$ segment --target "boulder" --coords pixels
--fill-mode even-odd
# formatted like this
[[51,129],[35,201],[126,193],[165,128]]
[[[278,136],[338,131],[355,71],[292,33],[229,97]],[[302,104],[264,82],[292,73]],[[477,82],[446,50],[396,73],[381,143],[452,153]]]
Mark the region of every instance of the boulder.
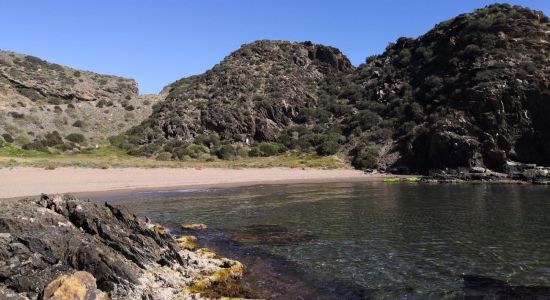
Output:
[[62,275],[57,278],[48,284],[44,290],[43,296],[43,300],[99,300],[104,299],[101,292],[97,288],[95,279],[89,272],[77,271],[70,275]]

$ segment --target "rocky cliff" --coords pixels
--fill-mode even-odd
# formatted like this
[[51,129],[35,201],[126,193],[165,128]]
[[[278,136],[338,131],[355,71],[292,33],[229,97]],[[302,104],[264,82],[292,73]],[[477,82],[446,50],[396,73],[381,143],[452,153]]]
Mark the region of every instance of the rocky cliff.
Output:
[[[0,51],[0,133],[3,141],[19,147],[25,146],[32,149],[62,151],[69,150],[87,145],[104,144],[108,136],[119,133],[140,122],[151,113],[151,105],[158,101],[158,96],[139,96],[137,84],[134,80],[82,71],[47,62],[35,57],[12,52]],[[65,139],[69,134],[82,135],[86,141]]]
[[389,127],[394,133],[393,138],[399,142],[400,161],[394,162],[418,171],[447,168],[480,166],[506,172],[510,161],[550,165],[550,125],[546,117],[550,111],[550,20],[541,13],[520,7],[507,5],[492,5],[442,23],[418,39],[401,38],[380,56],[369,58],[366,64],[360,66],[352,81],[361,88],[360,97],[355,98],[357,105],[370,106],[376,102],[376,112],[391,123]]

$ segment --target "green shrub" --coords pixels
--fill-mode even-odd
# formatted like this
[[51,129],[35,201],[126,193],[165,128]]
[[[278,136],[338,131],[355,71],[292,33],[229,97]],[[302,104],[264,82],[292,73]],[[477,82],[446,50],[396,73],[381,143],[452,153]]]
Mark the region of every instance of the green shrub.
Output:
[[340,143],[345,142],[345,137],[335,132],[331,132],[323,135],[318,135],[315,142],[317,142],[316,152],[320,155],[326,156],[329,155],[333,155],[337,153],[340,149]]
[[72,125],[74,127],[79,127],[79,128],[84,126],[84,122],[80,120],[76,120]]
[[96,104],[96,107],[101,108],[103,108],[106,104],[107,106],[107,101],[103,99],[99,100]]
[[24,133],[20,133],[22,134],[17,135],[14,142],[18,145],[23,145],[31,143],[32,141],[28,135]]
[[140,156],[150,157],[159,150],[159,146],[155,144],[148,144],[137,148],[132,148],[127,152],[129,155]]
[[234,159],[237,155],[237,150],[231,145],[223,145],[216,151],[216,155],[221,159],[228,160]]
[[317,154],[325,156],[337,154],[340,149],[340,144],[338,144],[338,142],[332,140],[328,140],[323,142],[316,148]]
[[124,134],[120,134],[115,136],[109,137],[109,142],[115,147],[126,150],[130,150],[130,149],[135,146],[131,143],[130,142],[128,136]]
[[9,114],[12,118],[17,119],[22,119],[26,116],[25,115],[24,113],[13,112],[9,112]]
[[220,145],[220,139],[218,135],[214,133],[214,134],[205,135],[203,134],[196,136],[194,140],[194,144],[208,146],[206,147],[212,148],[216,147]]
[[29,88],[25,88],[23,87],[17,89],[19,93],[34,102],[40,100],[44,98],[37,90]]
[[159,153],[156,158],[156,160],[163,161],[167,161],[171,159],[172,157],[172,153],[164,151],[164,152]]
[[56,145],[55,148],[63,152],[68,151],[74,149],[73,146],[73,145],[66,143],[61,143],[63,144]]
[[360,112],[355,116],[355,120],[354,120],[357,125],[363,129],[369,129],[372,127],[377,126],[381,121],[382,123],[382,118],[376,113],[372,111],[368,110],[364,110]]
[[72,141],[71,142],[80,144],[86,141],[85,137],[82,134],[78,133],[71,133],[65,137],[68,141]]
[[8,133],[4,133],[3,135],[2,133],[2,136],[5,142],[8,143],[12,143],[14,142],[14,138],[9,134]]
[[187,155],[188,155],[192,158],[197,159],[203,154],[208,154],[209,150],[208,148],[203,145],[191,144],[185,148],[187,151]]
[[63,143],[63,140],[61,136],[57,131],[53,131],[53,132],[46,134],[43,141],[43,144],[48,147],[52,147]]
[[262,153],[258,147],[252,147],[248,153],[248,156],[253,157],[257,157],[261,156]]
[[287,151],[287,148],[283,145],[279,143],[267,142],[261,142],[263,143],[259,143],[258,147],[262,154],[262,156],[272,156]]
[[263,143],[258,143],[249,151],[248,155],[252,157],[262,156],[264,157],[273,156],[278,154],[283,153],[288,150],[283,144],[271,142],[261,142]]
[[35,140],[35,141],[23,145],[22,148],[25,150],[32,150],[44,152],[48,153],[49,151],[46,145],[44,145],[43,141],[39,140]]
[[353,166],[360,169],[376,169],[378,166],[378,160],[379,150],[378,146],[374,145],[367,145],[358,151],[355,156],[352,162]]
[[240,148],[237,148],[237,156],[240,157],[248,157],[249,154],[247,153],[249,152],[247,148],[242,147],[238,147]]

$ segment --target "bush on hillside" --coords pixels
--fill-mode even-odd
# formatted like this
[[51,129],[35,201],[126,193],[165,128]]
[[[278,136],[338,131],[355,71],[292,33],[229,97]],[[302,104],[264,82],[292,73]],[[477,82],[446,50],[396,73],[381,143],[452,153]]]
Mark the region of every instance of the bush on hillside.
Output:
[[84,136],[85,135],[83,135],[79,133],[72,133],[64,137],[69,141],[70,141],[74,143],[82,144],[86,140]]
[[278,154],[286,152],[288,149],[285,145],[279,143],[271,142],[260,142],[262,143],[257,143],[252,147],[248,153],[248,155],[252,157],[256,157],[260,156],[265,157],[273,156]]
[[235,159],[237,155],[237,151],[235,147],[231,145],[223,145],[216,151],[216,155],[221,159],[228,160]]
[[171,159],[172,157],[172,153],[164,151],[165,152],[161,152],[156,156],[156,160],[163,161],[167,161]]
[[52,131],[54,132],[48,133],[44,136],[43,144],[48,147],[52,147],[63,143],[63,140],[61,136],[57,131]]
[[14,138],[9,134],[8,133],[4,133],[3,135],[2,133],[2,136],[5,142],[8,143],[12,143],[14,142]]
[[379,150],[378,146],[371,144],[372,145],[367,145],[358,150],[352,162],[353,166],[359,169],[376,169],[378,166],[378,160]]
[[185,148],[186,150],[186,155],[187,155],[194,159],[197,159],[204,155],[209,153],[209,149],[206,146],[202,145],[195,144],[191,144]]

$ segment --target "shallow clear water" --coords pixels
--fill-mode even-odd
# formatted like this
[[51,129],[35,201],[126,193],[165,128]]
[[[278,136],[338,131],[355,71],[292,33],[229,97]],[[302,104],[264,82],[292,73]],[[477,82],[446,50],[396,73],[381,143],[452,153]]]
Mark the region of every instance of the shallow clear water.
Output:
[[[235,233],[249,225],[266,224],[283,226],[294,232],[311,234],[314,238],[279,244],[262,243],[250,245],[250,249],[282,259],[298,271],[300,277],[315,288],[329,290],[335,298],[347,298],[342,286],[364,289],[374,298],[434,299],[462,297],[462,276],[466,274],[485,276],[506,281],[512,285],[535,286],[550,286],[550,188],[535,186],[497,185],[442,185],[366,183],[257,186],[222,190],[198,190],[132,194],[115,199],[157,222],[174,226],[183,223],[206,223],[210,228]],[[331,290],[330,282],[338,282],[340,287]]]

